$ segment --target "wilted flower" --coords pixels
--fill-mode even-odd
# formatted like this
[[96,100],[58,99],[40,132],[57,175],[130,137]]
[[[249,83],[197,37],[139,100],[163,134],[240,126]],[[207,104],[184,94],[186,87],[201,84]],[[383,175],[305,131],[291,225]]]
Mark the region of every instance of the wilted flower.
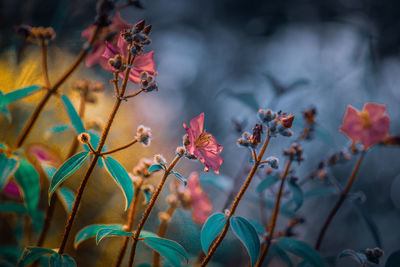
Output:
[[187,187],[190,193],[191,198],[192,202],[192,218],[195,223],[199,224],[203,224],[206,220],[210,214],[212,210],[212,205],[207,195],[203,190],[200,185],[199,176],[197,172],[192,172],[189,177]]
[[342,125],[339,130],[344,133],[351,139],[353,143],[361,142],[364,150],[368,150],[371,146],[384,140],[387,135],[389,131],[390,124],[390,120],[389,116],[385,113],[386,109],[385,105],[374,103],[366,103],[363,107],[362,111],[360,112],[356,109],[350,105],[348,105],[346,112],[344,116]]
[[210,167],[212,168],[215,173],[219,174],[219,169],[224,160],[217,154],[220,154],[223,148],[224,147],[217,143],[215,137],[203,130],[204,122],[204,113],[201,113],[200,115],[192,119],[190,123],[191,129],[184,123],[183,124],[189,139],[189,143],[186,147],[188,153],[192,155],[201,161],[205,166],[204,170],[208,171]]

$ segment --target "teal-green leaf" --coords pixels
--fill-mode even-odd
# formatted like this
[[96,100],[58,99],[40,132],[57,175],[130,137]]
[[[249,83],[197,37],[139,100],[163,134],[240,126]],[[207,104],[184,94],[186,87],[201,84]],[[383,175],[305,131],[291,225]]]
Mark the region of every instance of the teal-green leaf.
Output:
[[17,265],[17,267],[21,267],[29,264],[35,261],[44,255],[58,253],[55,251],[50,249],[37,247],[26,247],[23,252],[19,261]]
[[258,111],[259,107],[260,107],[258,102],[254,94],[249,92],[237,92],[239,93],[232,92],[228,92],[228,95],[233,98],[239,101],[250,108],[254,111]]
[[350,249],[345,249],[338,255],[338,259],[343,259],[341,258],[349,257],[353,259],[359,263],[360,265],[365,266],[367,262],[367,258],[365,254],[360,252],[355,251]]
[[87,160],[89,153],[87,152],[81,152],[77,154],[68,159],[57,171],[53,176],[51,179],[51,181],[49,189],[49,204],[52,194],[54,193],[58,186],[60,186],[62,182],[75,172],[78,168],[82,166],[85,161]]
[[76,250],[80,243],[90,238],[92,238],[96,236],[99,230],[103,229],[107,229],[122,230],[123,226],[122,224],[93,224],[95,225],[90,225],[85,227],[78,232],[75,238],[74,245],[74,246]]
[[246,248],[251,260],[252,266],[256,265],[260,252],[260,241],[256,230],[250,222],[246,219],[242,217],[237,216],[230,218],[230,226],[234,233],[239,239]]
[[150,190],[142,190],[143,194],[145,198],[145,204],[146,206],[149,202],[151,198],[151,194]]
[[55,133],[58,133],[63,132],[69,129],[72,129],[72,126],[68,124],[57,124],[47,129],[47,130],[45,134],[45,138],[47,138],[51,135]]
[[153,166],[152,164],[149,168],[148,172],[150,173],[157,170],[161,170],[165,169],[161,166],[163,165],[155,164]]
[[64,95],[62,95],[62,101],[69,117],[73,126],[77,133],[78,134],[85,132],[85,128],[83,123],[81,119],[73,105],[69,99],[68,96]]
[[110,157],[103,157],[103,160],[107,170],[114,180],[119,186],[122,190],[124,194],[125,198],[125,209],[127,210],[129,207],[132,201],[134,193],[134,188],[133,183],[129,175],[125,169],[119,162],[114,159]]
[[200,175],[200,182],[205,185],[210,185],[224,192],[228,192],[232,189],[233,185],[232,179],[226,176],[220,174],[218,175],[210,173],[205,173]]
[[37,85],[34,85],[30,86],[15,90],[3,95],[3,93],[0,97],[0,107],[4,107],[11,103],[16,101],[20,99],[28,96],[32,94],[40,88],[41,87]]
[[201,231],[201,246],[205,254],[206,253],[208,252],[209,247],[213,241],[221,232],[224,227],[227,220],[225,214],[221,213],[215,213],[209,217],[205,223]]
[[5,154],[0,154],[0,190],[1,192],[3,188],[7,182],[9,178],[17,169],[19,163],[18,158],[14,157],[12,157],[8,158]]
[[272,244],[270,249],[272,257],[276,257],[283,261],[288,267],[293,267],[294,265],[292,261],[289,256],[283,248],[278,245],[280,244]]
[[21,248],[14,246],[5,245],[0,247],[0,259],[5,260],[8,262],[9,262],[14,264],[11,266],[15,266],[19,259],[23,251]]
[[282,238],[277,239],[277,243],[285,250],[294,254],[300,257],[315,267],[321,267],[325,266],[323,260],[317,251],[316,251],[309,245],[305,242],[289,238],[284,237]]
[[274,184],[280,179],[279,176],[280,175],[269,175],[258,184],[257,188],[257,192],[260,193],[261,193],[266,189]]
[[113,236],[131,236],[135,233],[127,232],[126,232],[122,230],[109,229],[105,228],[107,229],[101,229],[97,232],[96,239],[96,243],[99,244],[103,238]]
[[67,213],[71,212],[73,204],[75,200],[75,194],[69,188],[65,187],[60,187],[57,192],[58,196],[62,203]]
[[185,259],[186,263],[187,263],[189,258],[187,253],[185,249],[179,244],[175,241],[163,238],[147,236],[143,241],[140,241],[144,243],[154,250],[155,250],[171,264],[174,266],[180,267],[181,265],[181,258]]
[[187,179],[182,176],[182,175],[177,172],[173,171],[171,171],[171,175],[172,174],[176,177],[181,181],[183,182],[186,187],[187,184]]
[[393,252],[388,258],[386,262],[385,267],[398,267],[398,265],[400,262],[400,250],[396,250],[398,251]]
[[292,202],[296,203],[295,204],[295,210],[293,211],[296,211],[302,206],[303,202],[303,191],[295,181],[290,180],[288,183],[289,188],[292,194]]
[[72,257],[67,254],[63,254],[61,257],[61,259],[62,267],[75,267],[77,266],[75,261]]
[[32,212],[36,210],[39,201],[40,193],[40,186],[39,175],[33,166],[26,160],[22,159],[16,172],[15,171],[14,177],[22,190],[24,201],[27,207],[28,211]]
[[62,264],[60,255],[57,253],[55,253],[51,255],[50,258],[49,263],[50,261],[50,267],[62,267]]
[[355,201],[353,201],[353,205],[354,207],[357,211],[368,228],[375,242],[377,247],[382,247],[381,239],[379,230],[377,225],[365,208],[360,204]]
[[0,212],[10,212],[18,214],[26,214],[28,211],[25,205],[17,203],[12,202],[6,203],[2,202],[4,203],[0,203]]

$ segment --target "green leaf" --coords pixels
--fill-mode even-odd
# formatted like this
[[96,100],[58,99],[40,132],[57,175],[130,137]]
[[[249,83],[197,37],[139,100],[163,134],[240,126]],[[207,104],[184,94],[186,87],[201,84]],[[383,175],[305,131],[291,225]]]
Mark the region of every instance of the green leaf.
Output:
[[70,100],[67,95],[62,95],[62,101],[70,119],[73,126],[77,133],[78,134],[82,133],[86,131],[83,123],[81,119]]
[[151,194],[150,190],[142,190],[143,193],[145,198],[145,205],[146,205],[148,204],[150,200],[152,195]]
[[363,206],[358,203],[354,201],[353,202],[354,205],[353,205],[367,226],[375,242],[377,247],[382,247],[380,235],[379,230],[376,224]]
[[[96,150],[98,147],[100,141],[100,137],[99,134],[93,131],[88,131],[88,133],[90,137],[90,142],[94,149]],[[85,144],[84,147],[86,151],[90,151],[89,147]],[[102,153],[103,152],[106,150],[106,146],[104,145],[102,149]]]
[[245,92],[239,93],[232,92],[228,92],[228,95],[233,98],[239,101],[250,108],[254,111],[258,111],[259,107],[260,107],[258,102],[254,94],[249,92],[250,93]]
[[28,96],[32,94],[40,88],[41,87],[37,85],[34,85],[30,86],[15,90],[3,95],[2,93],[0,96],[0,107],[4,107],[11,103],[16,101],[20,99]]
[[39,175],[33,166],[26,160],[22,159],[18,168],[14,175],[14,177],[18,183],[22,190],[25,204],[29,212],[32,212],[36,210],[39,201],[40,193],[40,186]]
[[388,258],[386,262],[385,267],[398,267],[398,265],[400,261],[400,250],[396,250],[398,251],[393,252]]
[[50,204],[50,202],[52,194],[54,193],[58,186],[60,186],[62,182],[75,172],[78,168],[82,166],[85,161],[87,160],[89,153],[87,152],[81,152],[77,154],[68,159],[57,171],[51,179],[51,182],[49,190],[49,196],[48,200]]
[[257,191],[258,193],[262,193],[264,190],[268,188],[274,184],[280,179],[279,175],[269,175],[259,183],[257,187]]
[[0,203],[0,212],[10,212],[18,214],[27,214],[28,212],[27,208],[25,205],[17,203],[11,202],[9,203]]
[[88,239],[88,238],[92,238],[96,236],[99,230],[103,229],[107,229],[122,230],[123,226],[124,225],[118,224],[93,224],[95,225],[90,225],[85,227],[78,232],[75,238],[74,245],[75,249],[77,249],[81,242],[82,242]]
[[5,245],[0,248],[0,258],[9,262],[14,264],[11,266],[15,266],[19,259],[23,251],[23,250],[15,246],[14,246]]
[[35,261],[44,255],[58,253],[55,251],[50,249],[37,247],[26,247],[23,252],[21,257],[18,262],[17,267],[24,266],[29,264]]
[[50,183],[51,181],[51,179],[57,171],[58,170],[54,167],[49,165],[43,164],[41,165],[42,167],[44,172],[49,180]]
[[277,243],[285,250],[294,254],[300,257],[311,264],[315,267],[321,267],[325,266],[323,260],[319,254],[312,247],[306,243],[305,242],[289,238],[283,237],[285,238],[281,238],[277,239]]
[[148,236],[142,241],[140,241],[144,243],[154,250],[155,250],[171,264],[174,266],[181,266],[180,259],[181,257],[185,259],[187,264],[188,260],[188,255],[184,248],[181,245],[174,241],[168,239],[156,237],[157,236]]
[[165,169],[161,166],[163,165],[158,164],[154,164],[155,165],[151,165],[149,168],[148,172],[150,173],[157,170],[161,170]]
[[295,203],[295,208],[294,210],[295,212],[302,206],[303,202],[303,194],[302,190],[296,182],[292,180],[289,180],[288,185],[291,192],[292,193],[292,197],[291,202]]
[[248,222],[250,222],[255,229],[258,235],[263,235],[265,233],[265,229],[263,225],[257,221],[253,220],[248,220]]
[[347,250],[344,250],[339,254],[338,259],[341,259],[345,257],[349,257],[355,260],[356,261],[361,265],[365,265],[367,262],[367,258],[365,254],[363,253],[358,252],[350,249],[345,249]]
[[17,169],[19,162],[18,163],[18,158],[14,157],[12,157],[8,158],[5,154],[0,154],[0,192],[6,184],[9,178]]
[[271,250],[271,255],[276,257],[280,259],[282,261],[289,267],[293,267],[294,265],[291,259],[284,249],[278,244],[272,244],[270,248]]
[[256,230],[250,222],[246,219],[242,217],[237,216],[230,218],[230,226],[234,233],[239,239],[246,248],[250,257],[252,265],[253,266],[255,265],[259,256],[260,252],[260,241]]
[[68,124],[57,124],[47,129],[47,130],[45,134],[45,138],[47,138],[51,135],[55,133],[58,133],[63,132],[67,130],[72,128],[72,126]]
[[209,247],[213,241],[221,232],[224,227],[227,220],[225,214],[221,213],[215,213],[209,217],[205,223],[201,231],[201,245],[204,252],[205,253],[209,252],[208,251]]
[[63,254],[61,257],[61,259],[62,267],[75,267],[77,266],[75,260],[70,256],[66,254]]
[[210,185],[224,192],[228,192],[232,189],[233,185],[232,179],[220,174],[218,175],[210,173],[205,173],[200,175],[200,179],[201,183],[206,185]]
[[67,213],[70,213],[72,209],[73,204],[75,200],[75,194],[69,188],[65,187],[60,187],[57,191],[58,196],[62,203]]
[[125,198],[125,209],[126,211],[129,207],[132,201],[134,193],[134,188],[133,183],[129,175],[125,169],[119,162],[114,159],[110,157],[103,157],[103,160],[105,164],[106,168],[106,169],[109,173],[114,179],[114,180],[119,186],[122,190],[124,194]]
[[135,233],[128,232],[121,230],[110,229],[106,228],[107,229],[101,229],[97,232],[96,239],[96,244],[99,244],[103,238],[113,236],[131,236]]
[[324,187],[326,188],[321,188],[313,189],[303,193],[303,197],[305,198],[309,198],[322,196],[329,195],[337,194],[337,189],[332,187]]
[[50,256],[50,261],[49,259],[50,265],[52,267],[62,267],[61,258],[59,254],[57,253],[55,253]]
[[173,171],[169,172],[172,174],[184,183],[185,187],[187,185],[187,181],[182,175],[177,172]]

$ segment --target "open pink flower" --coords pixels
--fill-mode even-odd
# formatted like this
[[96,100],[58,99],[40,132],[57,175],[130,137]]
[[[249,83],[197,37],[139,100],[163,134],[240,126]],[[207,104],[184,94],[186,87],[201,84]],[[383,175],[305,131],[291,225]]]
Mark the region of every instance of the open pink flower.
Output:
[[[122,30],[126,30],[132,28],[132,25],[128,23],[121,18],[120,13],[116,12],[114,16],[112,23],[108,26],[101,29],[100,35],[98,39],[94,43],[91,50],[90,54],[86,58],[85,62],[87,67],[91,67],[96,64],[99,63],[103,68],[108,69],[108,64],[107,60],[102,56],[104,52],[106,46],[105,41],[109,41],[114,44],[117,40],[117,37]],[[90,25],[87,29],[83,31],[81,35],[85,40],[89,40],[92,36],[94,31],[94,25]]]
[[385,105],[374,103],[366,103],[363,107],[361,112],[356,109],[350,105],[348,105],[346,112],[344,116],[342,125],[339,130],[344,133],[355,143],[360,141],[362,145],[364,150],[368,150],[371,146],[384,140],[387,135],[389,131],[390,124],[390,120],[389,116],[385,113],[386,109]]
[[191,129],[183,122],[183,127],[185,128],[188,138],[189,144],[186,145],[186,148],[189,153],[200,160],[205,166],[205,171],[209,171],[210,166],[215,173],[219,174],[219,169],[224,160],[217,154],[220,154],[223,148],[224,147],[218,144],[214,136],[204,131],[203,132],[204,118],[204,113],[201,113],[200,115],[192,119],[190,123]]
[[[153,76],[157,76],[157,72],[155,72],[155,65],[153,55],[154,57],[154,51],[151,52],[136,56],[133,63],[133,67],[130,72],[129,76],[129,80],[135,83],[139,83],[140,79],[140,75],[143,71]],[[115,47],[110,43],[106,41],[106,47],[102,56],[108,61],[109,59],[114,58],[117,54],[121,55],[124,63],[127,64],[128,55],[128,45],[120,34],[117,44],[117,47]],[[107,64],[107,68],[113,71],[117,70],[113,67]],[[121,72],[119,76],[123,78],[125,76],[124,72]]]
[[192,214],[192,218],[195,223],[199,224],[203,224],[206,220],[210,214],[212,210],[212,205],[207,195],[203,190],[200,185],[199,176],[197,172],[193,172],[189,175],[187,186],[186,186],[190,193],[192,204],[191,203]]

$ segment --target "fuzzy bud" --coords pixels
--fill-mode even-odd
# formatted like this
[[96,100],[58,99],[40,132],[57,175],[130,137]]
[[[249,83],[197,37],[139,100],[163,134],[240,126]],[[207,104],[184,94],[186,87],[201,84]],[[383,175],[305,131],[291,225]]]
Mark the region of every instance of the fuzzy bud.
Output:
[[86,144],[90,142],[90,135],[87,133],[82,133],[77,136],[79,137],[77,137],[79,142],[83,144]]
[[188,146],[190,144],[189,137],[186,133],[183,137],[183,146]]
[[165,165],[167,162],[165,158],[160,154],[156,154],[155,156],[154,154],[154,159],[153,159],[155,163],[162,165]]
[[281,119],[281,124],[286,128],[291,128],[293,123],[294,117],[292,114],[289,115]]
[[279,160],[275,157],[271,156],[267,158],[266,161],[268,161],[268,165],[269,164],[271,168],[276,169],[280,168],[279,167]]
[[158,215],[159,219],[162,221],[166,221],[168,222],[172,219],[170,215],[165,212],[160,212]]
[[146,146],[150,145],[152,136],[151,132],[151,128],[140,125],[139,127],[138,125],[136,139],[140,142],[145,146]]
[[178,199],[176,195],[174,194],[169,194],[166,199],[166,201],[169,205],[173,206],[177,206],[178,202]]
[[181,146],[179,147],[177,147],[176,152],[176,154],[180,157],[181,157],[185,154],[186,150],[185,147]]
[[145,20],[144,19],[138,22],[134,25],[134,29],[135,33],[141,32],[144,28],[145,24]]
[[108,60],[108,64],[114,68],[120,71],[123,71],[125,69],[122,63],[122,59],[121,55],[118,54],[113,57],[115,58],[111,58]]
[[143,30],[142,31],[143,34],[148,35],[150,34],[152,27],[152,25],[150,24],[146,26],[145,26]]

